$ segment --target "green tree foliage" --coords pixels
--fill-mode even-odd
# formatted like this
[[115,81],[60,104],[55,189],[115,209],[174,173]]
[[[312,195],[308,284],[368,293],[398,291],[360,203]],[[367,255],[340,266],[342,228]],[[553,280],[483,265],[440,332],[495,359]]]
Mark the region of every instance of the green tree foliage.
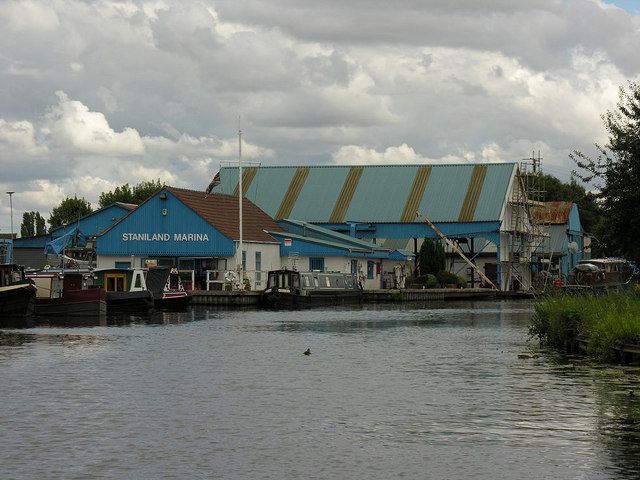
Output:
[[46,234],[46,223],[44,219],[39,212],[35,211],[27,212],[23,213],[23,218],[21,226],[21,237],[32,237],[38,235],[42,235]]
[[581,170],[580,178],[587,182],[596,182],[600,192],[598,196],[604,213],[601,226],[597,233],[597,238],[605,247],[605,251],[610,255],[622,256],[638,262],[640,258],[640,216],[637,211],[640,204],[640,84],[631,81],[627,86],[620,89],[619,100],[615,109],[606,112],[602,117],[608,136],[608,142],[605,146],[595,145],[598,153],[595,159],[575,150],[572,157]]
[[69,197],[65,198],[58,206],[53,209],[49,219],[50,230],[65,224],[68,224],[76,221],[80,218],[92,212],[92,208],[89,202],[83,198],[79,199],[75,196],[73,198]]
[[423,276],[428,274],[435,275],[440,271],[445,269],[446,265],[446,258],[444,248],[440,241],[429,238],[425,238],[420,250],[418,257],[420,275]]
[[117,202],[136,204],[139,205],[161,188],[164,186],[159,179],[154,181],[144,181],[132,187],[128,184],[117,187],[112,191],[106,192],[102,192],[99,197],[99,207],[102,208]]

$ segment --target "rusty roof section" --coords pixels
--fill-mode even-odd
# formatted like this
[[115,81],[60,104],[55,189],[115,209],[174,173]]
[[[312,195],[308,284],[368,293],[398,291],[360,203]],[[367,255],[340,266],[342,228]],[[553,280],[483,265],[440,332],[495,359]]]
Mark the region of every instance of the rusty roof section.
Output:
[[304,185],[309,174],[309,167],[297,167],[296,171],[290,183],[286,193],[275,216],[275,219],[285,219],[289,217],[299,195]]
[[418,168],[414,178],[412,186],[401,216],[400,221],[406,223],[410,223],[415,221],[416,216],[419,206],[424,194],[427,183],[429,179],[432,168],[430,165],[423,165]]
[[569,221],[569,217],[573,203],[569,201],[554,201],[550,202],[544,202],[544,207],[534,207],[531,211],[533,222],[540,224],[567,224]]
[[[224,235],[233,240],[239,240],[239,204],[237,195],[235,196],[183,189],[174,187],[166,187],[167,190]],[[249,200],[243,197],[243,240],[268,243],[278,243],[275,239],[263,230],[278,231],[279,227],[274,220]]]
[[488,167],[487,165],[477,165],[473,167],[471,178],[467,187],[467,191],[457,221],[464,222],[472,221],[474,217],[480,195],[481,194]]
[[355,166],[350,168],[349,172],[346,177],[339,195],[337,199],[330,217],[329,221],[333,223],[341,223],[344,221],[345,215],[353,198],[354,193],[362,175],[364,168],[360,166]]

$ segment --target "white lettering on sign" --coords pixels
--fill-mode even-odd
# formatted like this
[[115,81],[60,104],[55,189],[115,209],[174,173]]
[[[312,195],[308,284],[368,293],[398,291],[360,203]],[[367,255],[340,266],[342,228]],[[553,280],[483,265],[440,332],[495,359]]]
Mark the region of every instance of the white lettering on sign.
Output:
[[[146,241],[150,242],[159,241],[167,242],[171,240],[171,235],[168,233],[122,233],[122,241]],[[173,241],[209,241],[208,234],[180,233],[173,233]]]
[[206,234],[195,234],[191,233],[187,234],[185,233],[179,234],[181,233],[175,233],[174,236],[174,241],[208,241],[208,235]]

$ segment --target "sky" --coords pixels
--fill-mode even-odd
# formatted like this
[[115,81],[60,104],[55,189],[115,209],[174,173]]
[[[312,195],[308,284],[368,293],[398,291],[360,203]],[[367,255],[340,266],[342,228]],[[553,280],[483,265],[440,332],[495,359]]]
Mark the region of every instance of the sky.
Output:
[[4,192],[13,191],[14,230],[18,232],[23,211],[38,211],[47,219],[53,207],[68,196],[84,197],[96,207],[99,194],[123,184],[158,179],[169,185],[203,190],[222,163],[237,160],[239,124],[243,132],[243,161],[264,165],[518,162],[540,152],[544,171],[568,181],[574,166],[568,155],[573,150],[592,153],[594,143],[607,143],[601,115],[616,105],[620,87],[640,78],[640,1],[562,0],[326,0],[319,2],[284,0],[128,0],[122,1],[0,0],[0,232],[10,232],[10,199]]

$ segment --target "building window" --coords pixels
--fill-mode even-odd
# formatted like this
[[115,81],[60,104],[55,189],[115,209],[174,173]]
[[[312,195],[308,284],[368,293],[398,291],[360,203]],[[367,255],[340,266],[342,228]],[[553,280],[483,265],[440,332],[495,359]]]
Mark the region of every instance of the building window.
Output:
[[358,261],[356,260],[351,260],[351,273],[354,274],[358,275]]
[[314,271],[324,271],[324,258],[322,257],[310,257],[309,260],[309,270]]
[[242,252],[242,269],[245,273],[246,271],[246,264],[247,252],[248,251],[244,250]]
[[120,262],[116,261],[115,264],[115,268],[122,269],[127,269],[131,268],[131,262]]
[[261,283],[261,252],[257,251],[256,253],[255,251],[255,280],[257,286]]
[[368,261],[367,264],[367,278],[369,279],[373,279],[376,277],[374,276],[375,270],[375,263],[372,261]]

